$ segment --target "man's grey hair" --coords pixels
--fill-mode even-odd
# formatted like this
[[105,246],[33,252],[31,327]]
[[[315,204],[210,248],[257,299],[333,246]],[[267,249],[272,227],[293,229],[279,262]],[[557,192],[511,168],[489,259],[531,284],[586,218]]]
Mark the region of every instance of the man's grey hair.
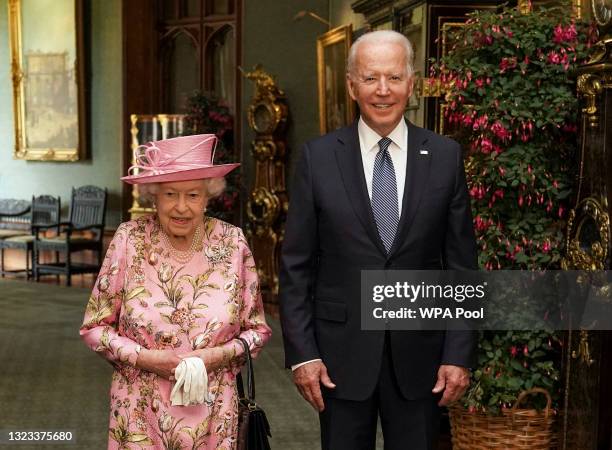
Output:
[[359,47],[364,44],[399,44],[404,48],[407,65],[407,75],[410,77],[414,74],[413,63],[414,54],[411,42],[402,34],[398,32],[390,30],[380,30],[366,33],[359,37],[351,46],[349,52],[347,64],[347,75],[351,76],[355,74],[356,66],[356,60]]
[[[221,177],[216,178],[211,178],[203,179],[204,189],[204,194],[208,202],[209,201],[221,195],[224,191],[226,187],[226,183],[225,178]],[[147,183],[138,185],[138,191],[139,197],[149,204],[153,204],[156,196],[160,188],[160,183]]]

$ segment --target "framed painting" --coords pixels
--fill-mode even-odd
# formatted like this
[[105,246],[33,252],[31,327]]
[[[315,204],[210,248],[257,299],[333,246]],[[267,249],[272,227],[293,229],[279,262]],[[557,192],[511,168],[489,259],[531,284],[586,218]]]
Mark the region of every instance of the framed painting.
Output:
[[349,124],[353,121],[355,110],[354,103],[349,94],[346,84],[346,62],[351,43],[352,31],[352,24],[333,29],[318,37],[317,44],[318,89],[319,105],[320,133],[324,134]]
[[52,161],[76,161],[86,157],[86,129],[85,68],[83,26],[84,0],[9,0],[9,34],[10,38],[15,138],[14,157],[18,159]]

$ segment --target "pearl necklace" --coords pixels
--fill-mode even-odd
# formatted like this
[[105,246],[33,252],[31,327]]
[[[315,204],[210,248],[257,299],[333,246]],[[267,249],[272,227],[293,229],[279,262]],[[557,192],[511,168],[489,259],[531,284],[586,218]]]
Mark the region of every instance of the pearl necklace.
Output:
[[177,250],[172,244],[169,239],[169,238],[165,232],[161,229],[161,234],[162,240],[166,248],[169,252],[171,257],[177,262],[182,264],[186,264],[192,259],[201,240],[201,225],[198,225],[194,234],[190,248],[186,251]]

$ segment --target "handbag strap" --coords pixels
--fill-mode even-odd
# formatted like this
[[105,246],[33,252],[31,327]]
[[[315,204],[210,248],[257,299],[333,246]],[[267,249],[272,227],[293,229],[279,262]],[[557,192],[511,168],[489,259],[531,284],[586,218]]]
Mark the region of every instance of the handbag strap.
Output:
[[[244,338],[237,338],[241,343],[244,349],[244,354],[246,358],[247,386],[248,396],[246,399],[250,402],[255,402],[255,383],[253,367],[252,362],[252,358],[250,352],[249,346],[247,342]],[[237,379],[237,386],[239,398],[245,398],[244,385],[243,384],[242,374],[238,372]]]

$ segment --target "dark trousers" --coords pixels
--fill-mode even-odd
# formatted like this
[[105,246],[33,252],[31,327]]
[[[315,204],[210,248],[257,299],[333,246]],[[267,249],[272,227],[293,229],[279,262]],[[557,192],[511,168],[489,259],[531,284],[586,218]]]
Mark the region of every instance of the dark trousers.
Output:
[[354,401],[331,398],[324,389],[325,410],[320,414],[321,438],[322,450],[375,450],[378,415],[380,415],[385,450],[433,450],[436,441],[440,418],[437,403],[440,397],[433,395],[425,399],[413,400],[405,400],[399,389],[394,372],[387,331],[382,362],[377,386],[372,395],[364,401]]

